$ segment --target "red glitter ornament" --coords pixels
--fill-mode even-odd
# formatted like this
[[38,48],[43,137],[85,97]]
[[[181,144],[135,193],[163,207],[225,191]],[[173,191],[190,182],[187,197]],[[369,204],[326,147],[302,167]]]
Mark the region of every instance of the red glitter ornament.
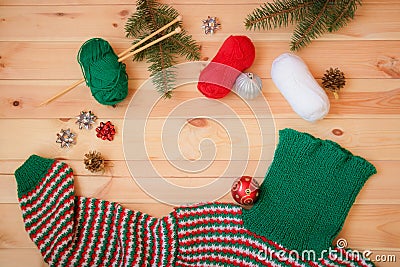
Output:
[[114,139],[115,131],[116,133],[114,125],[109,121],[108,121],[105,123],[101,122],[99,127],[96,128],[97,135],[96,133],[96,135],[97,137],[102,139],[103,140],[107,140],[111,141]]
[[251,205],[255,203],[258,198],[259,194],[259,185],[257,181],[250,176],[243,176],[237,179],[236,179],[232,186],[231,191],[232,196],[236,202],[242,205]]

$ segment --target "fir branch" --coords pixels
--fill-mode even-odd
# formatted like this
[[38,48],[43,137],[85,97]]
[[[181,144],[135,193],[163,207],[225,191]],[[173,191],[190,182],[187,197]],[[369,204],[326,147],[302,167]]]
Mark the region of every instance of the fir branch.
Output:
[[175,73],[174,68],[173,66],[166,69],[162,70],[153,75],[152,78],[153,84],[162,84],[163,86],[158,87],[157,90],[163,97],[164,98],[171,98],[172,96],[172,92],[175,87],[175,83],[176,71]]
[[312,40],[317,38],[326,32],[331,32],[336,31],[348,24],[353,18],[358,5],[361,5],[361,0],[276,0],[273,2],[264,4],[249,14],[245,20],[246,29],[265,29],[270,30],[279,27],[287,27],[289,23],[293,24],[297,23],[291,41],[291,50],[297,50],[309,44]]
[[140,18],[144,17],[143,16],[143,12],[138,12],[134,14],[129,18],[128,19],[126,26],[125,24],[126,37],[132,37],[140,35],[144,32],[150,30],[146,27],[150,26],[146,23],[146,21]]
[[131,15],[131,16],[128,20],[125,26],[126,36],[129,37],[134,37],[153,30],[150,26],[154,25],[149,23],[148,19],[151,15],[150,10],[155,8],[155,1],[153,0],[137,0],[136,7],[137,11]]
[[[315,39],[326,31],[327,16],[326,11],[330,2],[331,1],[325,1],[325,3],[319,2],[311,9],[309,11],[304,20],[298,24],[296,28],[292,37],[291,46],[291,50],[297,50],[311,42],[312,39]],[[322,7],[319,6],[321,3]]]
[[[160,23],[162,23],[166,20],[171,20],[171,16],[173,20],[175,18],[180,14],[173,8],[165,4],[159,4],[158,8],[155,10],[157,14],[155,16],[161,20]],[[182,22],[179,22],[179,26],[181,26]]]
[[358,6],[356,5],[361,5],[361,1],[359,0],[339,0],[335,1],[335,8],[333,8],[331,13],[330,16],[330,20],[328,23],[328,32],[332,32],[336,31],[345,26],[353,19]]
[[199,60],[200,56],[200,48],[191,37],[187,35],[185,31],[183,29],[183,31],[175,36],[170,36],[170,40],[174,45],[175,52],[180,55],[184,57],[188,60],[190,60],[194,61]]
[[247,29],[270,29],[280,27],[287,27],[289,23],[293,23],[298,20],[304,16],[304,14],[313,3],[313,1],[307,0],[296,0],[292,1],[286,0],[279,0],[272,3],[265,3],[259,8],[253,11],[253,13],[249,15],[245,21],[245,25]]
[[[141,51],[140,52],[135,54],[132,58],[133,61],[142,61],[149,57],[149,56],[151,53],[151,51],[152,47],[148,48],[150,49],[145,49]],[[137,37],[133,42],[132,44],[136,44],[137,43],[143,39],[150,34],[147,32],[146,32],[141,35],[137,36]],[[151,41],[156,40],[153,38],[149,40]]]
[[[200,48],[192,38],[186,31],[182,30],[181,32],[170,37],[153,46],[134,55],[133,60],[138,61],[146,60],[150,65],[148,69],[153,82],[157,90],[165,97],[169,98],[174,87],[174,82],[176,78],[176,74],[171,66],[175,65],[177,56],[183,56],[188,60],[200,60]],[[135,38],[134,43],[138,42],[150,34],[176,18],[179,14],[174,8],[168,5],[159,3],[154,0],[137,0],[137,11],[128,20],[125,29],[127,36]],[[178,22],[173,26],[165,30],[161,33],[148,40],[149,43],[172,31],[179,26],[182,28],[182,23]]]
[[148,68],[152,71],[152,75],[154,78],[155,84],[158,84],[157,91],[161,94],[166,98],[171,98],[171,93],[173,89],[173,84],[171,84],[171,77],[174,73],[169,72],[167,68],[171,67],[174,61],[172,56],[167,56],[162,45],[163,44],[158,44],[158,56],[150,58],[150,62],[156,63],[158,60],[160,64],[154,64]]

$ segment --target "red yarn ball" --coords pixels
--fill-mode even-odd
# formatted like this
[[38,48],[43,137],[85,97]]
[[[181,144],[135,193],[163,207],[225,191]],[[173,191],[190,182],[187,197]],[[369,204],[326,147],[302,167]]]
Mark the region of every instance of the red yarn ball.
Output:
[[257,181],[253,178],[250,176],[242,176],[234,181],[234,182],[231,189],[231,193],[234,200],[238,203],[242,205],[250,205],[254,204],[257,200],[259,196],[259,185]]
[[226,96],[232,89],[237,77],[242,73],[242,71],[248,68],[253,64],[255,57],[255,47],[249,38],[245,36],[229,36],[224,42],[215,56],[212,60],[200,74],[199,81],[197,86],[199,91],[207,97],[217,99]]

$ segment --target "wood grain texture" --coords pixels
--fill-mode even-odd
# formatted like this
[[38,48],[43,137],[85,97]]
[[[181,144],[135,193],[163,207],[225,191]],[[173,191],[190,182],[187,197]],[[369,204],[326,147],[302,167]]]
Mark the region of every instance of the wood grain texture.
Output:
[[15,267],[29,266],[34,267],[44,267],[49,266],[43,262],[41,253],[37,248],[33,249],[34,248],[24,249],[16,249],[14,248],[10,249],[6,249],[0,248],[0,266]]
[[[18,267],[22,266],[39,267],[43,267],[48,266],[41,261],[41,256],[36,248],[16,249],[6,249],[0,248],[0,266],[14,266]],[[400,256],[400,251],[396,250],[386,250],[372,249],[371,259],[374,261],[377,266],[392,267],[397,267]],[[363,247],[358,250],[363,251]],[[369,250],[371,248],[364,248]]]
[[[124,156],[122,148],[122,134],[123,120],[118,119],[113,121],[118,133],[113,142],[105,141],[95,137],[94,131],[79,131],[74,120],[46,119],[20,119],[16,120],[2,119],[0,123],[9,130],[1,133],[0,140],[3,144],[0,154],[0,160],[13,159],[26,159],[33,151],[47,157],[58,157],[70,159],[82,159],[84,154],[89,150],[99,150],[112,159],[123,160]],[[385,119],[327,119],[311,124],[300,119],[280,119],[275,121],[277,130],[290,127],[301,131],[305,131],[322,138],[334,140],[353,152],[370,160],[400,160],[400,148],[398,132],[399,120]],[[244,152],[248,151],[250,160],[259,160],[260,149],[274,150],[276,135],[274,129],[270,129],[271,136],[267,138],[268,142],[264,143],[258,130],[257,119],[241,119],[246,125],[248,130],[244,136],[238,136],[232,141],[227,136],[208,136],[217,130],[213,127],[218,127],[221,132],[225,132],[221,126],[208,126],[203,129],[192,127],[193,135],[184,134],[177,136],[168,132],[164,133],[166,140],[175,140],[176,144],[187,150],[199,150],[199,145],[204,138],[214,139],[218,153],[217,160],[231,160],[230,155],[232,146]],[[144,142],[148,150],[146,156],[139,155],[134,160],[145,160],[149,157],[153,160],[165,160],[163,148],[167,143],[161,139],[161,133],[165,119],[151,119],[147,120],[146,135],[143,140],[133,139],[124,143],[125,147],[141,146]],[[68,149],[61,148],[56,142],[56,132],[69,128],[79,134],[76,145]],[[209,142],[203,146],[203,152],[208,155],[213,155],[205,152],[215,149],[213,143]],[[173,120],[180,127],[184,126],[188,118],[178,118]],[[225,124],[234,123],[238,118],[218,119]],[[15,147],[15,143],[6,141],[17,139],[20,146]],[[180,160],[180,155],[171,156],[170,160]],[[239,156],[238,160],[248,159],[244,153],[243,157]],[[27,132],[32,138],[23,138]],[[211,156],[202,160],[209,160],[214,157]],[[226,133],[235,136],[235,132]],[[334,131],[340,130],[339,135]]]
[[[119,202],[126,203],[157,203],[157,200],[149,198],[138,186],[126,170],[127,175],[120,176],[108,175],[103,175],[91,176],[87,174],[75,175],[76,191],[78,195],[87,196]],[[356,204],[400,204],[400,198],[398,191],[400,184],[399,180],[397,176],[399,169],[395,162],[381,161],[372,161],[378,170],[378,173],[369,180],[365,187],[356,199]],[[218,177],[227,181],[225,183],[232,183],[232,177],[221,176],[221,170],[215,172],[216,175],[212,177],[204,176],[193,177],[186,174],[184,177],[166,175],[160,167],[160,172],[168,180],[172,183],[183,186],[204,186]],[[2,192],[0,199],[2,203],[17,203],[16,194],[16,184],[13,175],[2,175],[0,182]],[[227,194],[220,200],[227,201],[231,201],[231,196]],[[157,177],[138,177],[149,179],[160,179]],[[252,174],[250,170],[243,172],[246,174]],[[155,188],[154,193],[158,190],[164,190],[161,188]],[[179,195],[174,197],[179,200]],[[263,176],[255,176],[262,179]],[[205,195],[205,199],[211,200]],[[251,164],[255,165],[256,161]],[[238,173],[242,170],[238,169]]]
[[[0,266],[47,266],[25,232],[17,199],[14,172],[31,153],[66,161],[74,170],[76,191],[78,195],[120,202],[124,207],[161,217],[169,213],[172,207],[153,199],[136,184],[127,165],[133,162],[139,167],[134,171],[139,177],[153,181],[160,178],[150,174],[143,163],[150,161],[153,169],[170,182],[180,186],[202,186],[221,178],[229,185],[234,177],[224,171],[228,166],[235,175],[252,175],[261,181],[271,162],[278,130],[287,127],[310,133],[321,138],[335,141],[353,152],[368,159],[376,166],[378,173],[369,180],[359,195],[338,237],[346,239],[350,247],[360,251],[372,250],[371,257],[379,267],[399,266],[400,258],[400,180],[398,176],[400,169],[400,3],[396,0],[364,0],[353,21],[340,31],[322,36],[297,54],[302,57],[320,84],[323,72],[330,67],[338,67],[346,74],[347,82],[337,101],[328,93],[332,109],[323,121],[308,123],[296,115],[273,83],[270,76],[271,63],[280,53],[288,52],[289,42],[293,27],[264,31],[246,31],[243,24],[245,16],[261,4],[271,0],[202,0],[162,0],[163,3],[172,4],[184,18],[183,25],[201,46],[202,60],[211,60],[228,35],[247,35],[253,40],[256,48],[256,60],[249,70],[259,75],[263,83],[263,96],[270,108],[260,112],[263,119],[270,118],[267,127],[267,142],[263,142],[257,119],[243,100],[232,93],[218,102],[231,108],[235,112],[227,114],[214,102],[208,101],[203,107],[213,115],[208,120],[189,117],[190,106],[184,104],[203,97],[196,89],[196,76],[191,84],[177,87],[171,100],[137,102],[137,96],[149,76],[147,63],[126,61],[129,78],[129,96],[115,108],[97,104],[86,85],[81,85],[71,92],[44,107],[37,107],[41,102],[83,77],[75,57],[82,43],[92,37],[101,37],[109,41],[117,54],[130,46],[131,40],[125,38],[124,27],[127,19],[135,10],[135,1],[127,0],[1,0],[0,8],[0,215]],[[94,131],[79,131],[74,118],[83,110],[92,110],[100,119],[96,122],[110,120],[117,126],[117,136],[113,142],[104,142],[94,136]],[[129,123],[141,125],[144,120],[148,122],[145,129],[134,130],[133,134],[145,130],[145,138],[132,138],[125,144],[122,139],[126,110],[133,104],[139,115],[149,106],[153,106],[149,115],[133,118]],[[98,150],[105,156],[107,169],[104,173],[90,173],[82,164],[83,156],[90,150]],[[77,145],[69,149],[61,149],[55,142],[57,130],[69,127],[78,134]],[[212,36],[203,34],[200,21],[208,15],[218,16],[223,28]],[[138,147],[145,142],[147,154],[134,153],[132,159],[125,161],[123,146]],[[174,167],[171,160],[179,166],[194,162],[201,166],[210,165],[202,171],[194,172]],[[240,121],[244,124],[245,132],[227,130],[227,126]],[[166,140],[175,145],[173,154],[165,155],[163,150]],[[180,129],[179,135],[163,129],[165,121]],[[232,202],[230,194],[221,196],[220,201]],[[231,158],[232,148],[239,150],[240,157]],[[178,107],[182,107],[177,113],[169,114]]]
[[[21,41],[28,40],[68,40],[66,41],[77,40],[81,41],[94,36],[101,36],[110,41],[124,40],[124,23],[126,19],[135,9],[134,2],[116,3],[110,5],[87,1],[69,5],[56,5],[52,2],[36,6],[34,11],[28,6],[19,5],[3,6],[0,10],[3,15],[4,34],[0,36],[2,40],[17,40]],[[365,1],[359,9],[351,26],[335,33],[322,36],[321,40],[382,40],[399,39],[400,31],[393,22],[397,17],[400,11],[400,6],[399,2],[378,3],[371,1]],[[293,27],[268,32],[268,35],[258,31],[246,31],[243,22],[245,17],[262,3],[262,1],[241,2],[237,1],[227,2],[222,0],[211,3],[214,11],[223,10],[225,15],[218,15],[223,28],[212,39],[220,41],[232,33],[245,34],[253,38],[268,40],[289,40]],[[197,40],[206,41],[210,38],[204,35],[200,26],[205,14],[209,13],[210,6],[203,2],[175,1],[174,5],[184,19],[184,27],[190,29],[192,34]],[[192,13],[194,3],[196,7],[196,12]],[[81,28],[77,32],[75,28]],[[369,19],[373,16],[374,20]]]
[[[354,41],[344,40],[335,42],[335,48],[333,52],[330,42],[324,41],[313,42],[308,48],[298,53],[305,61],[316,78],[321,78],[326,69],[332,66],[341,66],[342,71],[346,73],[347,78],[399,78],[399,63],[398,48],[400,44],[400,40],[364,41]],[[81,71],[79,65],[76,61],[76,56],[82,42],[63,42],[59,41],[49,42],[8,41],[0,42],[1,57],[0,62],[0,78],[5,79],[81,79]],[[257,56],[253,65],[249,70],[256,73],[263,78],[270,78],[270,67],[273,60],[281,54],[288,51],[288,42],[272,40],[268,41],[254,39]],[[142,62],[133,62],[127,59],[127,74],[132,79],[148,79],[147,65]],[[203,58],[213,59],[221,43],[214,41],[200,42]],[[130,46],[129,42],[110,42],[116,53],[120,53]],[[319,51],[317,63],[315,60],[315,51]],[[52,56],[48,57],[49,51],[53,52]],[[388,66],[383,69],[382,64],[386,64]]]
[[[160,2],[176,6],[187,4],[197,5],[202,4],[210,5],[213,4],[238,5],[252,3],[261,5],[266,2],[272,2],[269,0],[250,0],[252,1],[244,0],[232,0],[228,2],[225,0],[207,0],[203,1],[197,0],[165,0]],[[34,6],[51,5],[65,5],[65,0],[3,0],[1,5],[8,6],[17,6],[21,5],[23,6],[30,5]],[[132,1],[128,0],[116,0],[111,3],[107,0],[70,0],[67,5],[112,5],[119,4],[132,5]],[[396,0],[364,0],[363,3],[366,4],[387,4],[393,6],[399,2]]]
[[[130,102],[135,96],[136,91],[140,89],[145,80],[129,80],[129,94],[127,99],[118,104],[116,108],[102,105],[93,100],[89,88],[83,85],[46,106],[38,107],[41,102],[73,83],[73,80],[3,80],[0,86],[0,103],[2,107],[0,111],[0,118],[74,118],[78,113],[76,106],[81,106],[96,113],[100,117],[113,119],[118,118],[122,119]],[[348,79],[346,87],[340,94],[340,101],[335,100],[330,93],[331,103],[330,118],[392,118],[399,117],[400,111],[400,83],[398,79]],[[274,118],[298,118],[270,79],[263,79],[263,94],[271,109]],[[152,117],[166,117],[166,113],[178,105],[201,95],[193,84],[179,87],[175,89],[173,98],[166,101],[159,101],[158,106],[152,113]],[[239,105],[243,107],[243,101],[238,101],[238,97],[230,93],[228,96],[219,100],[235,109],[241,116],[248,115],[243,113],[243,109],[238,110]]]

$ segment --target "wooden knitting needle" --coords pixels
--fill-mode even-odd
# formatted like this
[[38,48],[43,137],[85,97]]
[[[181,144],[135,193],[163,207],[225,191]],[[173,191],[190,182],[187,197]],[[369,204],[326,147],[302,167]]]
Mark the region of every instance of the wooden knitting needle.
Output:
[[163,36],[158,39],[153,41],[146,45],[130,53],[125,55],[125,56],[119,58],[118,61],[119,62],[120,62],[140,52],[157,43],[160,42],[165,39],[168,38],[173,35],[181,32],[181,28],[179,27],[178,26],[175,30]]
[[[137,46],[146,41],[160,32],[175,23],[181,20],[182,18],[183,17],[179,16],[178,17],[150,35],[152,37],[147,37],[145,38],[141,41],[133,45],[129,48],[118,55],[119,59],[118,58],[118,62],[121,62],[127,58],[146,49],[151,46],[171,36],[180,32],[182,28],[178,27],[173,31],[166,35],[161,37],[146,45],[122,57],[120,56],[127,53]],[[67,88],[50,98],[38,105],[42,106],[47,104],[70,91],[82,83],[85,82],[85,78],[82,78]]]
[[158,30],[152,33],[148,36],[143,39],[137,43],[134,44],[129,48],[119,54],[118,53],[118,58],[120,58],[135,48],[153,37],[164,30],[176,23],[182,20],[182,16],[180,15],[177,17],[169,23],[165,25]]
[[52,97],[41,103],[39,106],[42,106],[47,104],[59,97],[65,94],[76,87],[80,84],[84,82],[85,80],[83,77],[81,80],[77,81],[70,86],[64,90],[60,92]]

